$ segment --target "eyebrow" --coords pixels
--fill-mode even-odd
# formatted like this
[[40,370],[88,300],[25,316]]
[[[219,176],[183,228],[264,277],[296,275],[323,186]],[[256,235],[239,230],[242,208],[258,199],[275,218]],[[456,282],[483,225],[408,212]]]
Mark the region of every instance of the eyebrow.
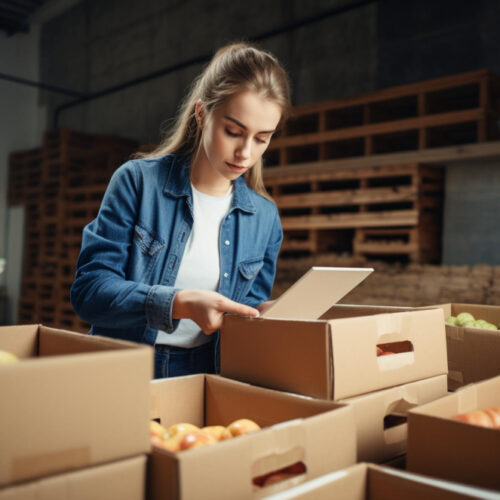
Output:
[[[247,130],[247,127],[236,119],[229,116],[224,116],[226,119],[233,122],[245,130]],[[273,133],[277,130],[273,130],[261,131],[257,132],[257,134],[268,134]]]

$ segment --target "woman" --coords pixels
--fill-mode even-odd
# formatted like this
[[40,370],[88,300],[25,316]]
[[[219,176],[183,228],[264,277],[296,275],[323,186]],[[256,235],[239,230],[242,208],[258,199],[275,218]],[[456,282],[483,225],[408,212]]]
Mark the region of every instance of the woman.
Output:
[[284,70],[271,54],[245,44],[233,44],[220,49],[193,85],[181,109],[171,133],[156,150],[124,164],[114,174],[106,192],[97,218],[84,228],[82,245],[70,299],[76,312],[92,325],[90,333],[147,343],[155,346],[155,378],[219,371],[219,330],[225,312],[254,316],[264,309],[271,293],[282,236],[278,210],[265,191],[262,179],[262,157],[272,136],[288,112],[290,105],[288,80]]

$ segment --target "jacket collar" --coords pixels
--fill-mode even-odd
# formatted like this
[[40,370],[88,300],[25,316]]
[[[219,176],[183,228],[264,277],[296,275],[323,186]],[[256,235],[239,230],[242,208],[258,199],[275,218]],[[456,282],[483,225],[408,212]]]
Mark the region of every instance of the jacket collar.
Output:
[[[171,164],[167,171],[167,176],[164,188],[164,193],[173,197],[188,197],[191,201],[192,197],[192,192],[189,174],[190,162],[189,158],[178,156],[180,155],[169,155]],[[232,209],[236,208],[249,213],[255,213],[256,209],[255,205],[251,198],[251,190],[246,184],[242,175],[234,181],[234,191]]]

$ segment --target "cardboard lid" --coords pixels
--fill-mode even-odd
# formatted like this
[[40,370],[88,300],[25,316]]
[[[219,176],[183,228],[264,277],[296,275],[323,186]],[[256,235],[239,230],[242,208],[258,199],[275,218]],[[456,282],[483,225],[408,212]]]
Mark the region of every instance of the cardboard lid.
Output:
[[266,318],[283,319],[317,319],[373,272],[374,268],[349,268],[327,267],[312,267],[274,302],[261,316]]

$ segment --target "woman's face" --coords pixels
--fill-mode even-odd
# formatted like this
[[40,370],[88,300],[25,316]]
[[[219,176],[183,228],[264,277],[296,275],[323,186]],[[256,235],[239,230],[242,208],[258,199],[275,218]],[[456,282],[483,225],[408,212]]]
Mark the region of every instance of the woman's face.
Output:
[[252,167],[261,157],[267,148],[281,117],[281,107],[273,101],[263,98],[253,91],[243,91],[227,99],[221,106],[215,109],[207,116],[203,116],[203,107],[198,104],[197,109],[201,112],[202,130],[202,154],[200,159],[207,174],[233,181]]

